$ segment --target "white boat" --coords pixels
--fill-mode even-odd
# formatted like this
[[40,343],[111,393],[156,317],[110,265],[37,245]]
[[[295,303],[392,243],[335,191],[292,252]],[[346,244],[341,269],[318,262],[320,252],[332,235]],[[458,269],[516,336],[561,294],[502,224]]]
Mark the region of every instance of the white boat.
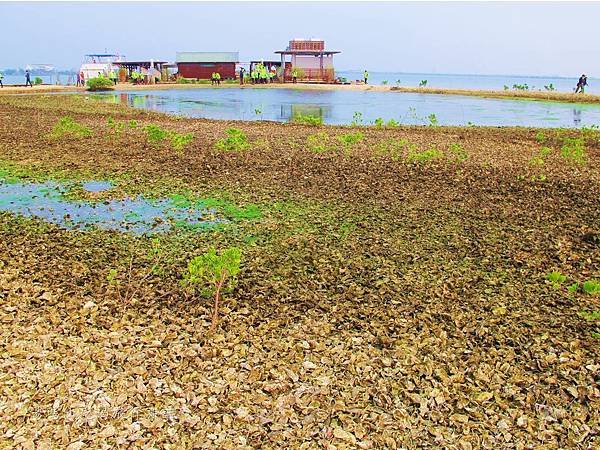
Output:
[[107,77],[113,69],[118,73],[119,67],[112,63],[123,61],[125,59],[123,55],[107,54],[89,54],[84,56],[84,60],[78,72],[83,73],[83,75],[85,80],[97,77],[101,74]]

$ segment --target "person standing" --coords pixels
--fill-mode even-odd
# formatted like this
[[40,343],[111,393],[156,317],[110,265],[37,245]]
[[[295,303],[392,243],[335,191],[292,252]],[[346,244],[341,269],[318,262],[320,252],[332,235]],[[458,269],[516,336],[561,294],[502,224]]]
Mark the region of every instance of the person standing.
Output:
[[293,68],[291,72],[292,79],[293,83],[297,83],[298,72],[296,68]]
[[3,88],[3,80],[4,76],[2,72],[0,70],[0,87]]
[[111,69],[109,76],[110,80],[113,81],[113,82],[116,87],[117,83],[117,75],[114,69]]
[[217,85],[220,86],[221,76],[219,72],[215,72],[215,80]]
[[29,85],[31,87],[33,86],[31,81],[30,74],[29,70],[26,70],[25,74],[26,80],[25,88],[26,87]]
[[244,80],[245,70],[243,67],[240,67],[239,73],[240,85],[242,85],[244,84]]
[[364,83],[365,85],[368,84],[368,77],[369,75],[367,70],[365,70],[363,75],[364,79]]
[[584,91],[586,85],[587,87],[587,77],[585,74],[581,74],[583,75],[579,78],[576,89],[575,88],[575,93],[577,93],[580,91],[583,95]]

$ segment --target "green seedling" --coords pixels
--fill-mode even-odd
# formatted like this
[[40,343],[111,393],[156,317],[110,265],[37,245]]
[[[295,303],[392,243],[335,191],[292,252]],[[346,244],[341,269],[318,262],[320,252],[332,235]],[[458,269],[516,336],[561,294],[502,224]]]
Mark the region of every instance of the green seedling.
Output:
[[307,115],[302,115],[300,114],[293,117],[293,122],[295,123],[308,125],[317,126],[323,125],[323,118],[319,116]]
[[563,158],[578,165],[584,165],[587,160],[587,156],[585,150],[585,144],[583,138],[575,138],[565,137],[563,140],[563,144],[561,148],[561,154]]
[[547,274],[547,278],[552,284],[555,289],[558,289],[566,280],[566,276],[561,273],[557,271],[554,271]]
[[449,148],[449,152],[453,155],[454,159],[454,161],[458,163],[462,163],[466,161],[468,158],[468,154],[466,151],[460,144],[454,143],[455,144],[451,144]]
[[194,137],[193,133],[181,134],[172,131],[170,140],[171,142],[171,146],[177,153],[181,154],[187,145],[192,142]]
[[384,126],[384,121],[383,119],[379,117],[380,118],[376,118],[373,123],[376,127],[380,128]]
[[194,293],[200,290],[202,296],[213,296],[214,302],[211,328],[211,332],[215,332],[218,322],[219,305],[222,293],[231,291],[237,282],[236,277],[240,270],[241,250],[235,247],[224,250],[219,256],[214,248],[205,253],[190,260],[181,282],[184,287]]
[[579,284],[580,283],[576,282],[567,287],[568,291],[569,292],[573,294],[577,292],[579,288]]
[[169,132],[154,124],[149,124],[144,129],[148,142],[155,145],[159,144],[169,137]]
[[353,133],[348,133],[338,136],[337,140],[342,143],[345,152],[348,153],[351,151],[352,147],[362,140],[364,138],[364,134],[361,132],[355,132]]
[[431,148],[421,152],[417,151],[415,146],[409,147],[409,151],[407,159],[410,162],[415,162],[422,163],[441,158],[443,157],[443,153],[439,150],[435,148]]
[[396,120],[392,119],[390,119],[386,124],[387,127],[398,127],[400,124]]
[[324,132],[314,134],[307,136],[307,145],[309,150],[316,153],[322,153],[334,149],[330,145],[330,139],[328,134]]
[[382,83],[383,86],[388,85],[388,81],[387,80],[383,80]]
[[438,121],[437,116],[433,113],[428,116],[429,124],[429,125],[433,127],[438,125]]
[[389,156],[394,162],[402,158],[406,152],[409,145],[408,140],[404,139],[398,140],[385,140],[380,142],[376,145],[374,149],[376,154]]
[[51,131],[50,137],[54,139],[62,137],[66,135],[72,136],[78,138],[86,138],[92,135],[90,128],[77,123],[70,117],[62,117],[59,121],[54,127],[52,133]]
[[241,130],[234,128],[230,128],[226,130],[227,137],[216,142],[215,147],[217,150],[231,152],[242,152],[248,150],[250,147],[246,134]]
[[424,79],[426,80],[421,80],[419,84],[419,87],[426,87],[428,82],[428,80]]
[[582,311],[578,314],[586,320],[591,321],[596,321],[600,319],[600,310],[595,310],[591,311]]
[[353,119],[351,123],[352,126],[358,126],[362,124],[363,122],[363,115],[362,113],[357,111],[358,112],[354,112],[353,117]]
[[583,283],[583,290],[586,294],[591,295],[600,295],[600,282],[596,280],[588,280]]

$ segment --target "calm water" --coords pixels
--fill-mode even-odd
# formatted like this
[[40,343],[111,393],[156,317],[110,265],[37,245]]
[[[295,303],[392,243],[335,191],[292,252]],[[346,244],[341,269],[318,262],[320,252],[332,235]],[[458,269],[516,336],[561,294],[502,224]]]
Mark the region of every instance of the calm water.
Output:
[[[216,210],[204,208],[201,204],[184,207],[179,205],[176,199],[165,198],[161,199],[148,199],[141,196],[101,202],[89,202],[66,199],[63,195],[67,190],[66,186],[51,181],[40,183],[7,182],[0,179],[0,211],[6,211],[28,217],[35,217],[68,229],[84,229],[92,225],[101,229],[142,234],[151,234],[167,231],[174,227],[182,227],[198,229],[211,228],[224,220],[215,218]],[[99,192],[111,189],[112,183],[101,181],[91,181],[82,184],[83,189],[92,192]]]
[[570,127],[600,125],[600,105],[500,99],[491,99],[463,96],[384,92],[295,90],[291,89],[270,89],[208,88],[204,89],[186,89],[119,92],[93,95],[93,98],[109,102],[128,104],[134,107],[190,117],[233,120],[269,120],[286,122],[299,115],[320,116],[327,124],[349,124],[358,119],[359,123],[368,124],[380,117],[386,121],[392,119],[405,124],[430,124],[429,116],[434,113],[439,125],[525,126],[538,127]]

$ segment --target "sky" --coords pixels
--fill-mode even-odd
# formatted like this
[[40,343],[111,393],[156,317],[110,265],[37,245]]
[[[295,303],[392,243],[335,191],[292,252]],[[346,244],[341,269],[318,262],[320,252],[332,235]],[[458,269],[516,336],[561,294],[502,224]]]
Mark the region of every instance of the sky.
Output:
[[23,2],[0,2],[0,27],[2,38],[0,50],[0,68],[23,67],[29,64],[47,63],[66,69],[79,67],[84,54],[108,51],[126,55],[128,59],[157,59],[174,61],[176,51],[239,51],[241,62],[256,59],[277,59],[273,51],[285,49],[291,38],[323,38],[327,49],[342,51],[334,59],[336,70],[363,69],[394,72],[576,76],[584,72],[591,77],[600,75],[600,25],[600,2],[275,2]]

